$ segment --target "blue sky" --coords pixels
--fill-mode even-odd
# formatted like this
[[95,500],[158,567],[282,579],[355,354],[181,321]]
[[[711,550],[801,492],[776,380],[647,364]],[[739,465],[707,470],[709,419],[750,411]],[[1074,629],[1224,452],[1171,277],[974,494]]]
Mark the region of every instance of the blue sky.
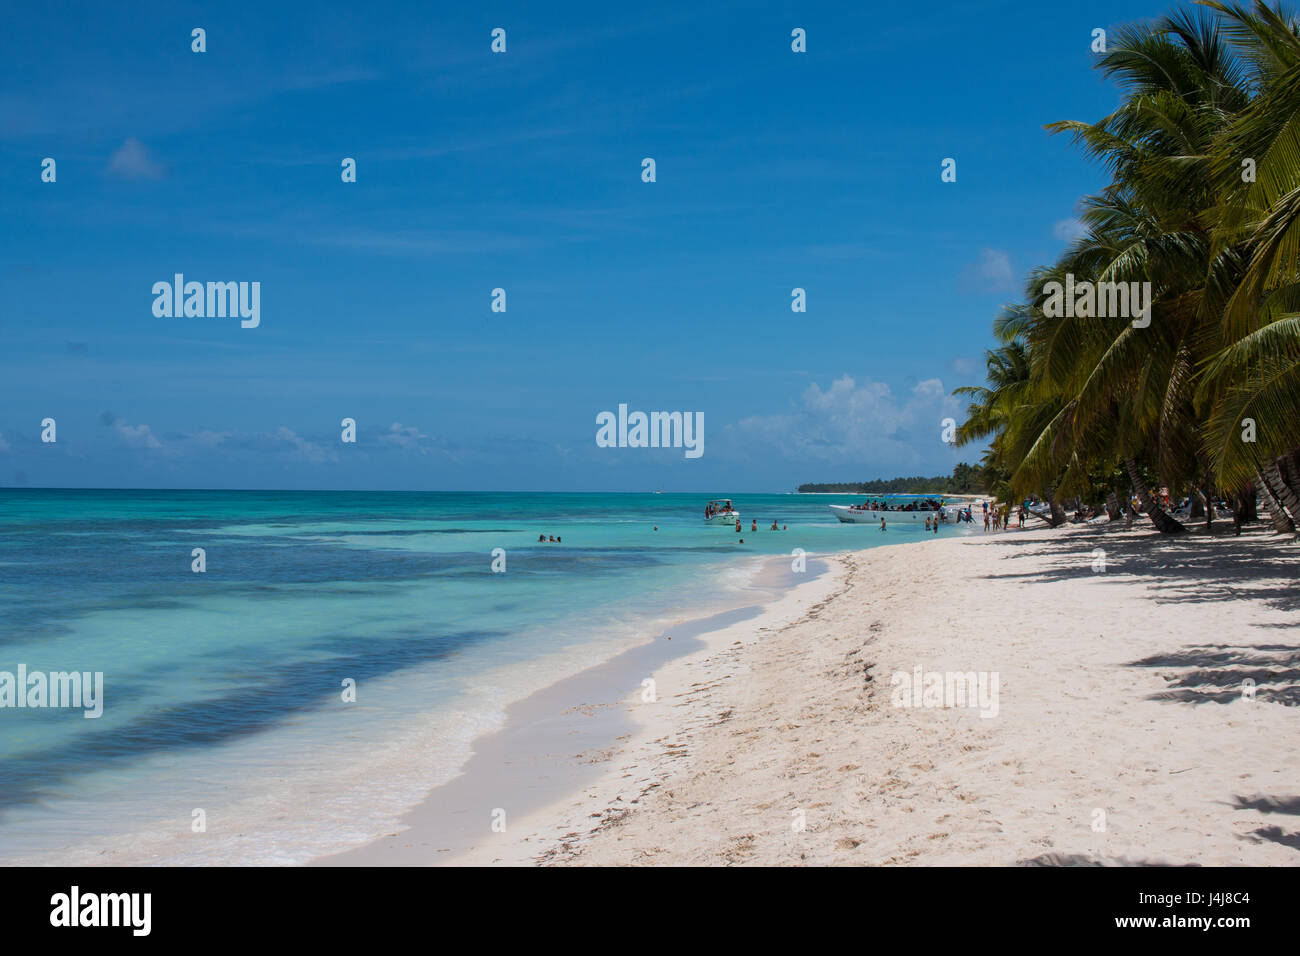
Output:
[[[1041,126],[1057,119],[1095,119],[1114,108],[1118,95],[1090,66],[1091,30],[1164,13],[1168,4],[934,3],[923,8],[854,4],[460,4],[283,4],[151,3],[11,5],[0,45],[0,486],[779,491],[810,481],[944,472],[979,453],[940,442],[940,419],[961,414],[950,390],[978,382],[997,306],[1016,297],[1025,270],[1056,255],[1069,235],[1078,197],[1101,186],[1103,172]],[[244,330],[236,319],[155,318],[151,287],[178,272],[193,280],[261,282],[261,326]],[[597,448],[595,416],[618,407],[704,413],[704,456],[688,460],[679,449]],[[357,444],[339,441],[343,417],[357,420]],[[357,159],[357,183],[340,182],[342,158]],[[191,53],[191,28],[207,30],[207,53]],[[39,441],[43,418],[57,420],[57,444]],[[957,159],[957,183],[940,182],[943,158]],[[807,290],[807,313],[790,311],[792,288]],[[806,30],[808,53],[790,51],[793,28]],[[57,182],[41,182],[42,158],[57,160]],[[489,50],[494,27],[507,30],[504,55]],[[657,182],[641,182],[642,158],[655,158]],[[489,310],[495,287],[506,289],[507,312]]]

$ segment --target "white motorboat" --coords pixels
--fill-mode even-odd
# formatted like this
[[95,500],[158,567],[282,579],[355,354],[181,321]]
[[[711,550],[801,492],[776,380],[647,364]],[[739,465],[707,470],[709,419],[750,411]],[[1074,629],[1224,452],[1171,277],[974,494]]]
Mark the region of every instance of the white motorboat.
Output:
[[705,509],[705,520],[710,523],[733,524],[740,519],[740,514],[734,508],[730,499],[720,499],[708,502]]
[[860,505],[828,505],[831,511],[841,523],[863,523],[879,525],[882,518],[888,523],[893,522],[910,522],[923,523],[928,519],[932,521],[938,516],[946,522],[949,518],[941,498],[917,498],[904,501],[893,502],[879,499],[868,501]]

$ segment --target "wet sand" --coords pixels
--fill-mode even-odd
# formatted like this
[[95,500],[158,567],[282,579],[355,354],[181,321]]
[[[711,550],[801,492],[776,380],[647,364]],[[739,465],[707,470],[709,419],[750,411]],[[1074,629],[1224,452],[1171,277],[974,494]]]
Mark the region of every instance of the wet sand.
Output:
[[[646,643],[554,684],[508,707],[502,729],[474,740],[474,754],[457,777],[433,790],[426,800],[403,817],[403,828],[357,849],[313,861],[311,865],[437,865],[467,852],[488,850],[511,838],[515,821],[572,794],[599,777],[605,765],[637,728],[632,712],[640,706],[653,706],[645,684],[671,660],[703,650],[702,635],[722,632],[755,620],[765,612],[762,604],[757,604],[679,623]],[[754,576],[755,599],[773,602],[799,584],[812,584],[826,564],[810,558],[806,574],[791,574],[788,559],[770,559]]]

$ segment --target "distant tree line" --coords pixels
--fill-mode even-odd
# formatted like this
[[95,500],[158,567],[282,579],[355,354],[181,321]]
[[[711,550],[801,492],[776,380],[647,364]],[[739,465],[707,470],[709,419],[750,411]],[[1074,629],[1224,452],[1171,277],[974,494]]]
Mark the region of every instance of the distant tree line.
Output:
[[954,469],[952,474],[932,477],[915,476],[852,482],[808,483],[798,486],[798,492],[813,493],[887,494],[896,493],[939,494],[973,494],[985,492],[987,485],[987,477],[984,469],[965,463],[959,463]]

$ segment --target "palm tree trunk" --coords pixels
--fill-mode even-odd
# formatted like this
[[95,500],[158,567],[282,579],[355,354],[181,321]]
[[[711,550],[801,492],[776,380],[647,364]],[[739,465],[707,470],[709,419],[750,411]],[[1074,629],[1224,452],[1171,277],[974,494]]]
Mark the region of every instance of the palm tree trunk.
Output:
[[1107,493],[1106,503],[1106,507],[1109,518],[1112,521],[1118,520],[1122,515],[1121,510],[1117,496],[1113,490]]
[[1060,503],[1057,501],[1054,488],[1047,491],[1046,496],[1049,506],[1051,517],[1049,521],[1050,526],[1054,528],[1060,526],[1066,522],[1067,517]]
[[1257,473],[1255,484],[1258,491],[1264,499],[1269,511],[1270,520],[1277,533],[1292,534],[1296,531],[1296,526],[1272,490],[1269,483],[1262,474]]
[[[1286,517],[1293,532],[1295,528],[1296,517],[1300,515],[1300,500],[1284,480],[1277,459],[1263,467],[1262,472],[1263,483],[1271,492],[1271,497],[1278,505],[1277,510]],[[1275,528],[1277,523],[1275,519]]]
[[1253,522],[1259,520],[1258,511],[1258,497],[1257,486],[1255,482],[1247,482],[1240,492],[1238,499],[1240,506],[1238,510],[1241,522]]
[[1278,470],[1278,477],[1283,486],[1289,493],[1290,498],[1279,489],[1279,496],[1291,512],[1293,519],[1300,520],[1300,510],[1292,507],[1290,499],[1294,498],[1300,504],[1300,470],[1290,456],[1285,455],[1278,458],[1275,463]]
[[1131,457],[1124,460],[1132,484],[1146,512],[1159,532],[1163,534],[1175,534],[1187,532],[1186,527],[1166,513],[1157,505],[1139,471],[1135,460]]
[[1257,509],[1258,496],[1253,483],[1249,482],[1236,493],[1229,498],[1232,512],[1234,531],[1235,535],[1240,535],[1242,526],[1246,522],[1252,522],[1258,520]]

